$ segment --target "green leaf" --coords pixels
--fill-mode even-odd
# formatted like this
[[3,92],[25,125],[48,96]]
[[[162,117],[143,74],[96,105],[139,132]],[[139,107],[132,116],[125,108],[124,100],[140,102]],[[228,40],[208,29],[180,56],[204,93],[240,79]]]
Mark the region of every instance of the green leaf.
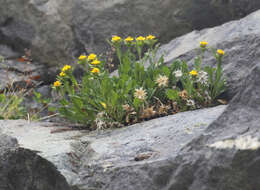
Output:
[[168,78],[170,74],[170,69],[166,66],[163,66],[162,69],[163,74],[167,76]]
[[142,102],[137,98],[134,98],[133,105],[136,111],[138,111]]
[[169,89],[166,90],[166,94],[168,98],[169,99],[175,101],[177,101],[179,99],[179,95],[177,90]]

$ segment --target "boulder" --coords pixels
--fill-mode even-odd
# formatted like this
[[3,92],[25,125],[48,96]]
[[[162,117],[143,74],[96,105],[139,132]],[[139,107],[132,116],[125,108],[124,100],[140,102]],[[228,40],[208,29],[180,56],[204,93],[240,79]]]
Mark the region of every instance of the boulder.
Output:
[[[0,128],[4,133],[17,138],[22,147],[37,151],[43,156],[53,162],[66,177],[70,181],[70,185],[83,190],[93,189],[98,190],[134,190],[138,189],[147,190],[225,190],[256,190],[260,189],[259,177],[258,173],[260,169],[260,135],[259,131],[260,99],[260,29],[258,24],[260,17],[260,10],[243,19],[231,22],[218,27],[193,32],[176,39],[161,48],[159,53],[165,53],[165,60],[169,64],[175,59],[182,58],[191,64],[196,52],[195,47],[203,40],[208,41],[212,47],[224,49],[226,53],[223,64],[229,87],[228,96],[230,100],[229,105],[192,111],[156,119],[117,130],[97,131],[89,133],[89,131],[74,131],[67,127],[61,125],[44,127],[45,123],[29,124],[22,120],[20,124],[13,124],[7,125],[7,120],[1,123]],[[214,61],[207,51],[204,64],[215,65]],[[35,138],[34,143],[31,138]]]
[[[164,59],[167,64],[171,64],[175,60],[179,59],[187,61],[189,65],[193,64],[194,59],[198,54],[198,50],[200,41],[207,41],[210,47],[216,49],[222,49],[226,52],[223,58],[223,63],[224,75],[226,76],[229,87],[228,88],[228,99],[232,99],[233,96],[238,93],[238,89],[242,84],[243,80],[256,64],[260,63],[260,52],[259,48],[260,44],[260,27],[259,23],[260,15],[260,11],[256,11],[243,19],[226,23],[220,26],[199,31],[194,31],[186,35],[177,38],[165,45],[161,46],[158,54],[160,55],[164,54]],[[205,53],[203,65],[208,65],[215,66],[216,62],[212,54],[211,49]]]
[[[105,184],[109,183],[111,175],[107,175],[119,167],[127,167],[131,165],[150,163],[160,160],[164,160],[177,155],[181,148],[191,140],[199,136],[206,128],[211,123],[223,112],[226,106],[218,106],[218,107],[186,112],[157,119],[120,129],[114,129],[102,131],[96,131],[92,132],[81,130],[73,130],[61,124],[56,124],[44,122],[35,122],[29,123],[23,120],[7,121],[0,121],[0,128],[3,133],[16,138],[22,147],[35,151],[44,158],[52,162],[66,178],[69,184],[73,187],[77,187],[83,190],[94,189],[100,189]],[[136,189],[141,189],[134,186],[132,187]]]
[[[74,57],[85,52],[103,52],[107,50],[107,44],[105,39],[109,38],[113,35],[118,34],[123,36],[132,35],[145,35],[151,33],[159,37],[161,42],[167,42],[175,37],[196,29],[215,26],[231,20],[240,18],[260,8],[260,2],[257,0],[224,0],[220,1],[212,0],[166,0],[162,1],[156,0],[152,1],[148,0],[116,0],[112,1],[102,0],[79,0],[75,1],[63,0],[21,0],[18,2],[15,0],[1,0],[0,15],[0,46],[7,46],[16,52],[22,54],[25,48],[30,49],[34,60],[41,63],[47,63],[51,65],[58,65],[72,62]],[[6,48],[0,48],[0,53],[6,53]]]
[[190,142],[171,163],[168,163],[165,167],[173,169],[165,180],[167,181],[163,189],[177,189],[224,190],[228,189],[233,190],[256,190],[260,188],[260,177],[257,175],[260,169],[260,135],[259,131],[260,99],[260,89],[259,85],[260,79],[260,64],[257,64],[243,81],[240,90],[231,102],[229,106],[217,120],[208,127],[204,134]]
[[[235,190],[256,190],[260,188],[260,179],[257,173],[260,169],[260,135],[259,131],[260,99],[260,53],[259,49],[260,45],[260,29],[258,23],[260,16],[260,10],[241,20],[231,22],[218,27],[190,33],[174,40],[161,48],[160,52],[166,54],[166,61],[170,64],[175,59],[181,58],[188,61],[191,65],[192,59],[196,54],[195,46],[202,40],[207,40],[213,47],[222,48],[227,52],[223,63],[229,86],[229,97],[231,100],[224,112],[197,137],[189,139],[183,148],[180,140],[176,144],[172,139],[173,147],[170,142],[167,150],[170,156],[157,160],[150,160],[142,161],[136,164],[118,165],[102,172],[101,169],[93,170],[92,174],[86,172],[84,180],[95,182],[99,181],[99,189],[110,190],[116,190],[125,189],[132,190],[137,189],[148,190],[183,190],[224,190],[228,189]],[[205,59],[205,64],[214,64],[213,60],[207,52]],[[176,147],[181,147],[176,153]],[[98,152],[94,150],[93,155]],[[114,135],[110,137],[114,140]]]
[[[165,190],[185,189],[194,190],[203,190],[214,189],[218,190],[233,189],[250,190],[259,189],[259,177],[257,174],[260,168],[259,155],[260,157],[260,135],[259,131],[260,97],[260,88],[259,84],[260,76],[260,29],[258,23],[260,16],[260,10],[239,21],[231,22],[218,27],[193,32],[178,38],[172,41],[160,49],[159,53],[164,53],[166,62],[170,65],[174,59],[182,58],[191,64],[197,51],[194,47],[199,46],[199,41],[206,40],[214,47],[224,49],[226,53],[223,64],[226,77],[227,77],[229,86],[228,97],[231,101],[226,109],[219,117],[197,136],[191,137],[183,141],[174,136],[168,144],[167,148],[163,148],[169,155],[156,159],[148,154],[141,154],[137,159],[139,163],[131,163],[116,161],[116,164],[112,163],[116,156],[113,157],[113,151],[106,146],[110,140],[127,139],[122,132],[117,135],[112,133],[104,142],[103,145],[97,143],[101,140],[94,140],[89,146],[92,153],[92,160],[89,156],[83,157],[84,163],[91,163],[80,168],[80,175],[86,189],[93,186],[98,189],[111,190],[129,189],[156,190],[160,189]],[[208,51],[205,56],[204,64],[214,65],[215,63]],[[97,164],[93,159],[99,159],[100,155],[102,159],[108,159],[104,170],[103,162]],[[134,140],[121,145],[126,151],[129,145],[136,142]],[[99,154],[103,149],[107,149],[107,153],[103,157]],[[158,121],[163,129],[164,127],[162,117]],[[183,125],[176,124],[177,129],[181,129]],[[151,126],[156,125],[156,121],[151,121]],[[117,150],[117,155],[123,152]],[[159,134],[159,138],[166,139]],[[172,133],[167,131],[169,137]],[[150,144],[146,138],[145,143]],[[212,110],[207,110],[209,115]],[[151,134],[147,133],[143,138]],[[120,147],[120,143],[114,144]]]
[[56,169],[53,164],[37,155],[36,153],[30,150],[19,147],[17,140],[11,137],[6,135],[0,134],[0,190],[47,190],[68,190],[70,189],[65,179]]

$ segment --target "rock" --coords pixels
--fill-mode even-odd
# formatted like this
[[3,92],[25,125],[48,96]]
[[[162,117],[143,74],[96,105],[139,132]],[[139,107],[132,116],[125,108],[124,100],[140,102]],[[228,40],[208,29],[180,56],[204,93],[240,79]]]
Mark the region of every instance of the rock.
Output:
[[[218,27],[190,33],[174,40],[161,48],[160,53],[165,51],[167,64],[171,63],[173,59],[181,58],[191,62],[195,52],[194,48],[201,40],[207,40],[212,46],[226,50],[226,55],[224,59],[224,68],[229,84],[229,96],[231,100],[228,106],[223,106],[180,113],[174,115],[156,119],[117,130],[97,131],[91,133],[82,131],[66,131],[71,128],[50,127],[47,123],[28,124],[24,121],[14,124],[18,121],[1,121],[0,129],[6,134],[17,138],[22,147],[41,152],[38,153],[55,164],[73,187],[84,190],[94,189],[99,190],[134,190],[138,189],[147,190],[187,190],[256,190],[260,189],[259,176],[260,164],[259,160],[260,150],[259,116],[260,112],[260,54],[259,50],[260,42],[260,34],[258,22],[260,17],[259,10],[246,18],[228,23]],[[215,64],[207,53],[204,64]],[[63,133],[52,133],[58,131],[63,131]]]
[[[112,168],[123,167],[136,164],[144,161],[153,162],[157,160],[166,159],[176,154],[189,140],[199,136],[205,128],[222,113],[226,106],[219,106],[214,108],[204,109],[182,113],[146,122],[122,129],[116,130],[97,131],[90,133],[87,131],[69,130],[65,127],[61,127],[61,123],[56,126],[48,122],[36,123],[32,122],[29,125],[27,121],[20,120],[12,121],[0,121],[0,128],[3,133],[17,138],[21,147],[37,151],[39,155],[52,162],[66,178],[70,185],[86,189],[96,188],[104,182],[99,180],[105,170],[109,171]],[[174,145],[179,143],[179,147]],[[174,147],[174,151],[169,150]]]
[[[168,157],[155,160],[150,159],[135,163],[123,165],[119,162],[115,165],[110,166],[103,171],[101,163],[94,167],[93,172],[86,172],[92,170],[83,169],[81,174],[90,186],[91,182],[96,189],[109,190],[116,190],[125,189],[132,190],[136,189],[149,190],[176,190],[181,189],[198,190],[224,190],[228,189],[235,190],[256,190],[260,188],[259,177],[257,173],[260,169],[260,135],[259,131],[260,99],[260,58],[259,46],[260,46],[258,21],[260,17],[259,11],[239,21],[230,22],[219,27],[190,33],[174,40],[167,45],[161,48],[161,53],[166,50],[166,61],[170,64],[174,58],[183,58],[191,61],[195,54],[194,45],[203,40],[209,41],[213,46],[221,48],[225,50],[227,55],[224,59],[224,66],[230,86],[229,91],[231,100],[228,106],[218,119],[217,119],[198,135],[198,137],[190,138],[182,147],[182,141],[177,139],[173,138],[165,150],[169,153]],[[108,139],[103,145],[99,144],[98,148],[92,148],[94,157],[99,155],[97,150],[103,150],[109,141]],[[119,133],[117,137],[112,135],[109,139],[115,141],[125,137]],[[213,61],[207,55],[205,63],[213,64]],[[99,140],[95,140],[90,147],[94,146]],[[164,119],[159,119],[160,125]],[[152,125],[157,125],[154,121]],[[182,128],[179,124],[177,128]],[[112,153],[108,151],[108,154],[112,155]],[[117,151],[119,155],[121,151]]]
[[204,134],[194,140],[180,152],[180,154],[172,163],[167,165],[168,168],[175,168],[170,172],[170,176],[166,179],[168,182],[164,189],[182,189],[221,190],[232,189],[255,190],[260,188],[260,178],[257,174],[260,168],[260,160],[259,162],[260,150],[259,116],[260,114],[260,89],[259,85],[260,79],[260,64],[258,64],[248,75],[243,81],[239,92],[230,103],[230,105],[218,119],[208,127]]
[[[225,55],[223,59],[223,64],[224,74],[226,77],[229,85],[228,90],[228,98],[230,99],[237,93],[242,81],[248,74],[254,66],[260,62],[260,52],[259,48],[260,44],[260,27],[258,23],[260,18],[260,11],[256,11],[245,18],[237,21],[233,21],[214,28],[206,29],[199,31],[194,31],[188,34],[175,39],[160,48],[158,55],[164,54],[165,62],[171,64],[174,60],[179,59],[187,61],[190,65],[193,64],[194,57],[198,55],[195,48],[199,48],[200,41],[207,41],[211,47],[225,50]],[[216,64],[215,60],[210,51],[205,54],[204,64],[211,65]]]
[[230,0],[221,1],[211,0],[167,0],[163,1],[135,0],[117,0],[113,1],[99,0],[80,0],[76,1],[62,0],[21,0],[18,2],[15,0],[2,0],[0,10],[0,44],[10,47],[13,51],[22,53],[26,47],[32,51],[32,56],[34,61],[54,65],[69,63],[73,62],[73,58],[84,52],[102,52],[107,51],[107,44],[105,40],[113,35],[117,34],[125,36],[130,35],[144,35],[152,33],[160,38],[160,41],[164,43],[175,37],[194,30],[218,25],[227,21],[240,18],[260,8],[260,2],[257,0],[238,0],[234,1]]
[[23,88],[29,88],[33,86],[35,86],[40,83],[41,80],[43,80],[43,75],[45,75],[44,70],[46,70],[43,65],[37,64],[38,63],[24,62],[19,61],[16,59],[12,60],[5,60],[2,62],[0,62],[0,90],[4,90],[4,89],[12,86],[12,90],[15,90]]
[[19,146],[16,139],[10,137],[2,134],[0,134],[0,190],[27,190],[31,189],[36,190],[68,190],[70,189],[65,179],[50,162],[42,158],[35,153],[33,151],[21,148]]

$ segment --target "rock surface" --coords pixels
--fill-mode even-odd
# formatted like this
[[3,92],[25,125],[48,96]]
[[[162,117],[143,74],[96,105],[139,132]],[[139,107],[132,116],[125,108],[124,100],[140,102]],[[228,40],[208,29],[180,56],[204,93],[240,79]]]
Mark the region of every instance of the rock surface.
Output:
[[39,156],[33,151],[21,148],[17,145],[17,140],[6,135],[0,134],[0,190],[47,190],[71,190],[67,183],[65,179],[57,170],[54,165]]
[[[47,123],[28,124],[23,121],[19,125],[12,121],[8,127],[7,122],[3,122],[0,127],[2,132],[17,138],[22,147],[26,147],[39,152],[39,154],[53,162],[63,173],[71,185],[82,190],[88,190],[92,189],[99,190],[134,190],[138,189],[147,190],[254,190],[260,189],[260,179],[258,174],[260,169],[260,134],[259,130],[260,116],[260,30],[259,26],[260,10],[246,17],[246,18],[228,23],[218,27],[190,33],[174,40],[161,48],[160,52],[166,52],[166,62],[170,64],[173,59],[182,58],[191,63],[196,51],[194,47],[202,40],[207,40],[212,46],[226,50],[223,66],[229,83],[229,90],[228,95],[231,100],[228,106],[223,106],[178,114],[153,120],[125,128],[112,131],[98,131],[88,134],[81,131],[71,131],[50,134],[51,130],[61,129],[58,127],[43,127]],[[207,52],[204,63],[215,64]]]
[[107,44],[105,40],[116,34],[122,35],[149,34],[151,33],[159,37],[161,42],[167,42],[175,37],[196,29],[215,26],[231,20],[240,18],[260,8],[260,4],[259,0],[224,0],[220,1],[212,0],[164,0],[163,2],[159,0],[116,0],[112,1],[102,0],[79,0],[75,1],[63,0],[1,0],[0,15],[0,52],[11,56],[10,51],[2,47],[6,46],[15,52],[23,53],[24,49],[27,48],[31,50],[33,59],[38,62],[53,65],[63,64],[72,62],[74,57],[86,51],[104,52]]
[[[239,21],[231,22],[215,28],[190,33],[174,40],[167,45],[161,48],[161,52],[166,51],[166,61],[170,64],[173,59],[180,58],[191,61],[195,54],[194,46],[204,39],[214,46],[225,50],[227,54],[224,59],[224,64],[225,72],[229,82],[229,94],[231,101],[228,106],[218,119],[211,124],[196,138],[191,140],[174,155],[176,149],[171,147],[169,151],[173,152],[173,157],[152,162],[147,161],[139,164],[116,167],[98,174],[94,173],[93,181],[101,180],[97,187],[103,190],[116,190],[125,189],[132,190],[136,189],[149,190],[216,190],[256,190],[260,188],[260,179],[258,173],[260,169],[260,135],[259,131],[260,123],[259,117],[260,113],[260,53],[259,49],[260,45],[260,30],[259,26],[260,12],[258,11]],[[205,63],[210,64],[214,64],[212,59],[206,54]],[[180,147],[179,142],[174,147]]]
[[[101,131],[93,132],[89,134],[88,131],[77,131],[79,130],[52,133],[62,128],[51,123],[29,123],[23,120],[9,121],[0,121],[0,129],[3,133],[11,136],[17,138],[20,146],[32,150],[37,151],[39,155],[52,162],[66,178],[70,185],[86,189],[96,188],[103,183],[94,176],[100,177],[104,170],[119,167],[123,167],[131,165],[140,164],[136,161],[143,163],[142,160],[152,162],[175,156],[182,147],[188,142],[201,134],[211,122],[215,120],[224,110],[226,106],[217,106],[219,107],[198,110],[178,114],[146,122],[122,129]],[[179,144],[179,146],[174,145]]]
[[[259,23],[260,15],[260,11],[256,11],[245,18],[237,21],[233,21],[214,28],[206,29],[199,31],[194,31],[188,34],[175,39],[160,48],[159,54],[165,54],[165,63],[171,64],[174,60],[179,59],[187,61],[191,66],[193,63],[193,58],[199,54],[197,54],[199,46],[200,41],[207,41],[211,47],[218,49],[222,49],[225,51],[225,55],[223,59],[223,69],[229,85],[228,90],[229,100],[236,94],[244,79],[256,64],[260,63],[260,27]],[[210,51],[207,51],[204,59],[204,64],[211,65],[217,64],[216,63],[215,59]]]

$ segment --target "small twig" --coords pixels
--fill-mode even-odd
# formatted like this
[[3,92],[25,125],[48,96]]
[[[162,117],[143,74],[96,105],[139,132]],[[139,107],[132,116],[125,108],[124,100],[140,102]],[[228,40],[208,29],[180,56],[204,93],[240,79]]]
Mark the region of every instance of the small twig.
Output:
[[153,98],[154,98],[162,105],[164,105],[159,98],[158,98],[154,96]]
[[40,121],[51,118],[56,116],[60,114],[59,113],[55,113],[55,114],[43,117],[34,121],[37,121],[35,122]]
[[27,115],[28,123],[30,123],[30,114],[28,112]]

